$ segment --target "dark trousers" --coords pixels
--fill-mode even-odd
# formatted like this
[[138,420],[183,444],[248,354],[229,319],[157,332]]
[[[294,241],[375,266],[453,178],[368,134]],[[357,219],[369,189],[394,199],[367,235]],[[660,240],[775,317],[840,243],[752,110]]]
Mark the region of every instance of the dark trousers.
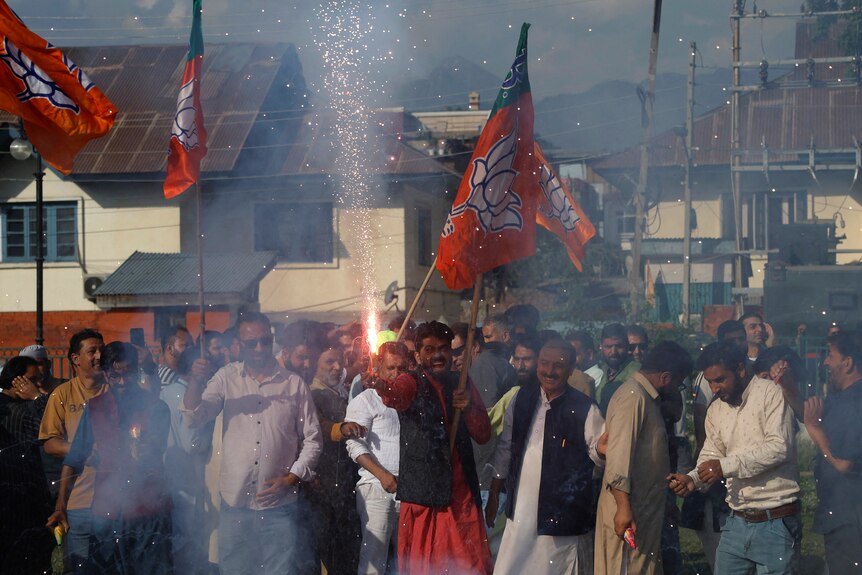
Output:
[[311,498],[314,513],[314,528],[319,556],[329,575],[352,575],[357,573],[361,540],[361,531],[353,485],[343,484],[328,492],[316,491]]
[[133,518],[109,519],[93,515],[92,522],[89,554],[81,571],[82,575],[169,575],[173,573],[171,546],[171,522],[169,513],[159,515]]
[[830,575],[857,575],[862,574],[862,531],[859,524],[854,525],[846,525],[824,535],[825,555]]

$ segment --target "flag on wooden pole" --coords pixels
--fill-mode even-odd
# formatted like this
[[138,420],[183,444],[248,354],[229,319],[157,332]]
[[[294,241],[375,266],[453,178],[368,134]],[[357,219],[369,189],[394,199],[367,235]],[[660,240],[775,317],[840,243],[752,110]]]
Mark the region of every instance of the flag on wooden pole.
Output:
[[525,23],[522,27],[514,61],[506,78],[503,82],[487,122],[480,136],[469,166],[464,175],[442,233],[436,265],[448,287],[453,290],[470,288],[474,283],[477,275],[509,262],[535,253],[535,224],[539,190],[537,184],[537,166],[533,152],[533,107],[528,72],[527,43],[529,24]]
[[177,103],[177,108],[171,130],[167,175],[164,184],[164,196],[169,199],[179,195],[199,180],[201,160],[207,155],[206,133],[200,99],[201,88],[200,84],[202,63],[204,50],[201,19],[202,0],[193,0],[193,19],[188,52]]

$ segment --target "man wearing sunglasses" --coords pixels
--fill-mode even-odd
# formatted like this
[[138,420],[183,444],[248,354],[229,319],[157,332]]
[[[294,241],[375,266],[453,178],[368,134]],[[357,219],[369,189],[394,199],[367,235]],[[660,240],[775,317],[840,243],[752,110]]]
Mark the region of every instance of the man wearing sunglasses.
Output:
[[222,575],[246,574],[252,564],[256,572],[267,575],[306,571],[314,561],[303,520],[299,491],[300,482],[310,481],[322,449],[322,437],[314,405],[308,388],[298,375],[280,368],[273,354],[270,322],[264,314],[248,313],[239,318],[238,331],[241,348],[241,360],[222,367],[207,383],[208,364],[202,360],[195,361],[190,382],[183,400],[185,422],[191,427],[202,426],[223,412],[223,427],[219,489],[221,498],[219,525],[219,561]]

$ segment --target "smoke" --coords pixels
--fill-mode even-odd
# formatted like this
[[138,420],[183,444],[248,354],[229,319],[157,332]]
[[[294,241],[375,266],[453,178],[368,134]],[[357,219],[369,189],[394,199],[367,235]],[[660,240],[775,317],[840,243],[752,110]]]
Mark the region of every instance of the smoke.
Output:
[[313,28],[314,42],[324,63],[325,72],[322,81],[331,108],[335,115],[335,132],[332,142],[336,155],[334,178],[338,203],[345,208],[350,231],[345,238],[350,245],[355,256],[352,261],[361,291],[363,324],[369,333],[377,330],[377,303],[379,298],[375,265],[375,241],[380,237],[372,225],[370,210],[376,197],[382,196],[381,182],[375,176],[372,166],[377,165],[376,159],[382,154],[376,130],[372,123],[372,102],[381,89],[373,69],[379,61],[373,47],[376,20],[372,6],[359,1],[342,2],[331,0],[320,5],[317,11],[317,26]]

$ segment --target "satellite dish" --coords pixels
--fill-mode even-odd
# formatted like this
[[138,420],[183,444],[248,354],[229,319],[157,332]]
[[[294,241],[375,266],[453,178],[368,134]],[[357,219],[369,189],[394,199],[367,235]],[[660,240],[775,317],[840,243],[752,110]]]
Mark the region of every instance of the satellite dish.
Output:
[[398,286],[397,281],[394,281],[389,284],[385,291],[384,298],[384,304],[388,306],[399,297],[395,292],[399,289]]

